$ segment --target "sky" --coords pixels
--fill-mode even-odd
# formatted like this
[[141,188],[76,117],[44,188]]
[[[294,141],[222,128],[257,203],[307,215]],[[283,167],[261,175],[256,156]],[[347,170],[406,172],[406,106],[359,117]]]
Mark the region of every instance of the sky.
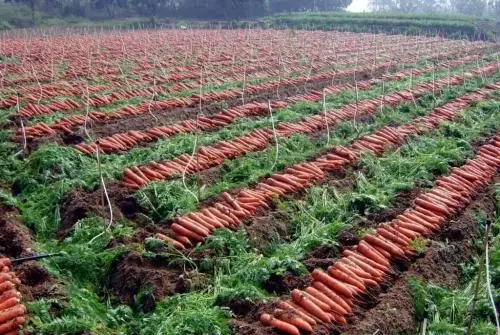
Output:
[[347,7],[347,11],[354,12],[359,12],[368,11],[368,0],[353,0],[351,4]]

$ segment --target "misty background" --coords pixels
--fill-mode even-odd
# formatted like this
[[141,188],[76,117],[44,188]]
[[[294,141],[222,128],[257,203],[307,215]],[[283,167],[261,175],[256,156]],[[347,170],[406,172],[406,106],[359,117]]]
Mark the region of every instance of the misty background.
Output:
[[449,13],[498,18],[500,14],[500,0],[0,0],[0,28],[2,20],[12,20],[16,17],[22,18],[25,22],[13,22],[14,25],[24,26],[36,23],[37,19],[41,20],[53,18],[84,18],[95,20],[115,19],[133,17],[168,18],[176,18],[214,20],[234,20],[251,19],[289,12],[302,12],[306,13],[319,11],[382,12],[411,13]]

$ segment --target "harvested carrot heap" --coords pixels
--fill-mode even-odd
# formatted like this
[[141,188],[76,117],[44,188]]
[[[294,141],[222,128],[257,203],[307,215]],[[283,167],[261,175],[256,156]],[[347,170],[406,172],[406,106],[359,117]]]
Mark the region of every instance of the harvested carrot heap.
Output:
[[12,270],[11,261],[7,258],[0,258],[0,335],[11,335],[18,334],[22,326],[26,320],[27,314],[26,307],[21,302],[21,295],[17,288],[20,283],[20,281]]

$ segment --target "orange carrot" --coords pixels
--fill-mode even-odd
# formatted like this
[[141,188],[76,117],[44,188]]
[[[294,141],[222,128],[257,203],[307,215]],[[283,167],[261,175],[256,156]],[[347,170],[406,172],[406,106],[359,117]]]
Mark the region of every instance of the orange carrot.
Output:
[[205,228],[199,224],[190,220],[186,218],[179,217],[178,219],[177,219],[180,225],[181,225],[187,229],[201,236],[206,237],[211,233]]
[[313,287],[307,287],[305,290],[308,294],[320,300],[324,303],[328,305],[332,311],[338,314],[343,315],[348,314],[348,312],[341,306],[331,299],[324,293],[317,289]]
[[0,315],[0,324],[2,324],[18,317],[22,316],[26,314],[26,310],[25,306],[21,305],[16,306],[2,312]]
[[297,327],[288,323],[275,318],[271,315],[266,313],[263,313],[260,318],[260,320],[264,325],[273,327],[274,328],[279,331],[289,335],[300,335],[300,332]]
[[7,335],[12,334],[11,332],[15,333],[13,334],[18,334],[18,331],[20,327],[25,321],[25,317],[20,316],[22,317],[17,317],[6,322],[0,322],[0,334],[5,334]]
[[373,245],[375,245],[389,252],[389,253],[399,257],[405,257],[404,251],[399,247],[398,246],[391,243],[392,242],[385,241],[377,236],[371,235],[366,235],[364,238],[367,242]]
[[333,278],[327,274],[317,269],[315,269],[311,274],[314,279],[318,281],[319,281],[340,294],[348,298],[353,299],[354,297],[353,291],[350,289],[348,285],[337,280]]
[[[355,258],[359,260],[362,263],[366,264],[370,267],[380,271],[384,274],[389,272],[389,267],[378,263],[363,255],[359,253],[351,251],[352,250],[347,250],[347,249],[343,251],[343,255],[348,256],[349,256],[353,259]],[[367,271],[365,268],[363,270]]]
[[[352,311],[351,305],[344,299],[349,299],[347,298],[339,295],[334,291],[319,281],[314,281],[312,285],[315,288],[320,291],[327,296],[338,305],[344,309],[347,313],[351,313]],[[350,301],[349,302],[352,304]]]
[[177,234],[185,236],[191,240],[193,240],[197,242],[201,242],[205,239],[201,236],[197,234],[192,231],[187,229],[180,225],[176,223],[174,223],[171,225],[171,229]]
[[302,318],[296,313],[289,311],[280,309],[276,309],[274,312],[275,317],[281,320],[298,328],[298,329],[303,331],[309,333],[313,332],[311,325]]
[[291,304],[294,304],[287,301],[280,301],[278,305],[278,307],[279,307],[285,310],[290,310],[298,315],[303,319],[309,324],[313,326],[317,324],[317,323],[314,318],[313,318],[307,314],[305,310],[301,309],[301,307],[297,305],[295,306]]
[[389,261],[377,251],[370,245],[366,242],[362,240],[358,245],[357,250],[361,253],[366,257],[372,260],[377,263],[387,267],[391,266],[390,265]]
[[329,266],[327,270],[329,275],[339,280],[340,281],[354,286],[361,291],[365,291],[366,289],[365,285],[354,277],[350,276],[346,273],[339,269],[332,266]]
[[415,204],[423,207],[431,211],[440,215],[448,216],[450,213],[450,211],[441,205],[438,205],[434,203],[418,198],[416,199],[415,200]]
[[12,297],[12,298],[6,300],[2,302],[0,302],[0,311],[3,310],[5,310],[12,307],[16,306],[20,301],[20,299],[16,297]]
[[1,294],[9,290],[14,288],[15,286],[13,282],[7,281],[9,282],[5,282],[1,284],[0,285],[0,294]]
[[292,300],[297,304],[301,306],[306,310],[324,322],[331,322],[330,318],[326,312],[324,311],[314,303],[302,292],[300,290],[294,289],[291,294]]

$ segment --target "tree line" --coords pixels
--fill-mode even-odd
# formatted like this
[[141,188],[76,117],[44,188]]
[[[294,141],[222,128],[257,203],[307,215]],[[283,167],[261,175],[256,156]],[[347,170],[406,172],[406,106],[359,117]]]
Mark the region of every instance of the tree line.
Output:
[[40,11],[54,16],[69,17],[67,16],[94,18],[115,18],[131,16],[167,17],[178,18],[211,19],[243,19],[259,17],[284,12],[325,11],[333,11],[346,8],[353,0],[3,0],[6,2],[23,4],[31,8],[33,21],[35,20],[35,12]]
[[460,14],[474,16],[478,17],[483,16],[500,17],[500,0],[370,0],[370,6],[373,11],[410,13],[450,12]]

